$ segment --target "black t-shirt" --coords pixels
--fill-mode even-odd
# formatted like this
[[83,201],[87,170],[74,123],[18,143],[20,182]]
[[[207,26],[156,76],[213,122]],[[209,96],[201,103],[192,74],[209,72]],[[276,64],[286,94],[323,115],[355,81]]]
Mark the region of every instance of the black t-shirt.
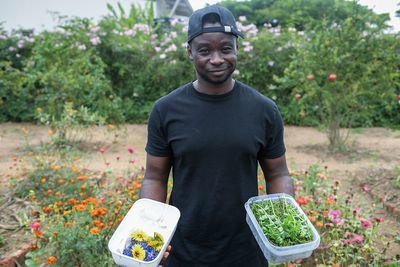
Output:
[[192,83],[183,86],[161,98],[155,103],[148,122],[148,142],[145,151],[154,156],[171,157],[172,161],[173,188],[171,193],[170,204],[176,206],[182,214],[172,241],[172,257],[176,263],[171,267],[188,266],[237,266],[243,260],[259,257],[260,251],[250,231],[245,219],[246,215],[244,204],[249,198],[258,194],[257,176],[258,172],[258,158],[274,159],[285,154],[285,148],[283,138],[283,123],[277,107],[274,102],[247,85],[236,81],[234,89],[223,95],[209,95],[200,93],[194,89]]

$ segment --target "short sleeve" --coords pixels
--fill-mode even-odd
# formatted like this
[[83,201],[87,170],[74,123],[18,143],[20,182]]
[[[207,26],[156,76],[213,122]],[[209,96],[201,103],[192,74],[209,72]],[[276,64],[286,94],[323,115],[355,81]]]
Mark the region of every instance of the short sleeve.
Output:
[[267,122],[267,124],[266,145],[260,153],[260,157],[266,159],[272,159],[277,158],[285,154],[286,150],[284,142],[284,126],[282,118],[277,106],[274,103],[270,116],[266,116],[270,118]]
[[154,156],[158,156],[163,157],[170,156],[171,152],[170,147],[169,149],[168,141],[166,136],[165,129],[163,129],[161,116],[159,111],[157,107],[157,101],[156,104],[153,108],[150,114],[148,122],[148,126],[147,143],[145,148],[146,152]]

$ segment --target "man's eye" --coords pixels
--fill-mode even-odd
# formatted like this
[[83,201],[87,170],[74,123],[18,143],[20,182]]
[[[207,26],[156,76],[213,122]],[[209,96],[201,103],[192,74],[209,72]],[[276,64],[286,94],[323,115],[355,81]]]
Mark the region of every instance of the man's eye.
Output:
[[201,49],[200,48],[199,53],[204,54],[206,54],[210,51],[207,49]]
[[221,50],[224,52],[231,52],[232,51],[232,47],[225,47]]

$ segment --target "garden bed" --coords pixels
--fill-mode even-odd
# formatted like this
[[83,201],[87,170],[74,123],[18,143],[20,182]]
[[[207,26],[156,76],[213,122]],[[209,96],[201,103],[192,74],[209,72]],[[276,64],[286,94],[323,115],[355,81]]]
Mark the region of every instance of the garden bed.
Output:
[[[379,128],[363,129],[352,133],[350,137],[355,142],[356,152],[351,156],[332,154],[325,150],[327,143],[325,134],[313,128],[287,126],[285,135],[287,150],[288,163],[292,171],[306,169],[312,164],[317,163],[327,168],[332,177],[340,182],[343,191],[351,190],[356,195],[355,200],[359,202],[360,206],[375,206],[379,217],[385,218],[381,228],[383,241],[391,241],[391,245],[386,253],[393,257],[400,251],[400,243],[393,241],[399,237],[400,221],[399,216],[399,189],[393,186],[391,182],[393,178],[391,172],[400,160],[400,132]],[[140,168],[144,165],[145,154],[144,149],[146,137],[146,125],[127,125],[123,131],[115,132],[109,134],[105,128],[99,128],[92,131],[90,141],[84,146],[86,155],[85,162],[87,168],[100,173],[111,167],[116,172],[124,170],[133,166]],[[29,203],[7,204],[7,187],[29,163],[30,151],[49,141],[48,128],[27,124],[18,124],[9,123],[0,125],[0,186],[2,190],[2,196],[0,206],[4,204],[2,213],[23,211],[29,208]],[[0,248],[0,261],[22,249],[26,249],[31,237],[30,232],[20,228],[18,220],[10,216],[1,216],[0,225],[16,225],[15,229],[2,229],[1,235],[5,239],[4,244]],[[127,147],[135,148],[135,155],[127,155]],[[102,154],[98,152],[100,146],[105,146],[107,153]]]

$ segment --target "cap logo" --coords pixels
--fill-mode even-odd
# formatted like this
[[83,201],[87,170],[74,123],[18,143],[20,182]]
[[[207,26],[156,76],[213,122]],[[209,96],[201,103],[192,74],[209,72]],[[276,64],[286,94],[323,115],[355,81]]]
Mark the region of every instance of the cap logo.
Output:
[[225,33],[226,32],[231,32],[232,30],[231,31],[231,26],[224,26]]

